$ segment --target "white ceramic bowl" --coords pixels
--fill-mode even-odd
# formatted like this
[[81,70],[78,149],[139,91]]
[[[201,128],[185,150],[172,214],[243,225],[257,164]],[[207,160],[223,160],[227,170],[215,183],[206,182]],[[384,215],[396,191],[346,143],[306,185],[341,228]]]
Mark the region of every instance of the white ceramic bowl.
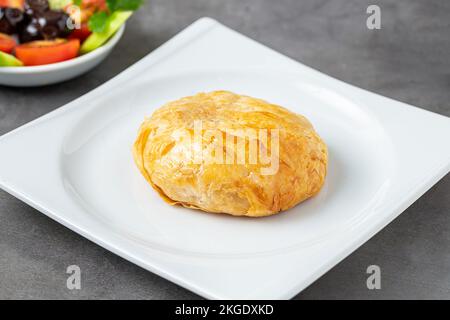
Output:
[[0,67],[0,85],[23,87],[42,86],[56,83],[71,79],[84,73],[90,70],[96,66],[106,58],[120,39],[124,33],[125,25],[123,25],[107,43],[91,52],[73,59],[57,63],[39,66],[17,67]]

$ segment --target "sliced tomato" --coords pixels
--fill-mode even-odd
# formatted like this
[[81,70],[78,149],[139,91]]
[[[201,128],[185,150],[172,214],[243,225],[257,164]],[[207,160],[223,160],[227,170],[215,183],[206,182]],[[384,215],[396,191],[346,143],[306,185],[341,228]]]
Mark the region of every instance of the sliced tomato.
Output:
[[[90,18],[95,12],[102,11],[108,11],[108,6],[107,8],[106,0],[82,0],[79,8],[74,7],[72,2],[65,6],[64,11],[69,14],[73,21],[83,24],[83,23],[87,23]],[[0,0],[1,2],[5,0]]]
[[81,24],[81,29],[74,29],[68,38],[71,39],[79,39],[81,43],[82,42],[91,34],[91,31],[90,31],[87,23],[85,23]]
[[0,33],[0,51],[7,53],[11,53],[16,45],[16,41],[10,36],[6,34]]
[[22,9],[24,6],[24,0],[0,0],[0,7],[6,7],[17,8]]
[[27,66],[44,65],[68,60],[76,57],[78,53],[80,45],[79,39],[73,39],[69,40],[63,39],[57,39],[53,40],[33,41],[20,45],[15,48],[16,57],[20,60]]
[[106,0],[82,0],[81,3],[81,8],[87,8],[92,7],[100,11],[104,11],[108,10],[107,3],[106,5]]

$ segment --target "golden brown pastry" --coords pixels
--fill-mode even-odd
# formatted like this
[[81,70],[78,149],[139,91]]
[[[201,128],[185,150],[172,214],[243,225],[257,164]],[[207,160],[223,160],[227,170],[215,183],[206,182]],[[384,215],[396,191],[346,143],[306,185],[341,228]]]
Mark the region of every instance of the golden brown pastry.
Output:
[[264,216],[271,215],[290,208],[319,192],[324,182],[327,169],[327,148],[306,118],[281,107],[262,100],[225,91],[215,91],[182,98],[168,103],[154,112],[152,116],[144,121],[139,130],[138,136],[133,148],[133,155],[136,163],[141,172],[154,189],[170,204],[176,204],[209,212],[226,213],[239,216]]

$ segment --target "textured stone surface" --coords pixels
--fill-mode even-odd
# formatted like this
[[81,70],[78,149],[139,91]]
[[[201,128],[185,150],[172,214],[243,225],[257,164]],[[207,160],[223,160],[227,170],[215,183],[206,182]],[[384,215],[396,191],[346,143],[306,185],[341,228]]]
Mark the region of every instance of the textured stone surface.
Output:
[[[89,91],[125,69],[167,40],[199,17],[209,16],[291,57],[332,76],[371,91],[445,115],[450,117],[450,66],[449,62],[450,42],[450,2],[446,0],[301,0],[152,0],[128,22],[126,34],[111,56],[100,66],[91,72],[75,80],[45,88],[23,89],[0,87],[0,135],[7,132],[60,106]],[[25,298],[40,299],[44,298],[157,299],[191,299],[197,296],[112,254],[53,221],[4,192],[0,190],[0,299]],[[368,242],[296,297],[300,299],[339,298],[425,298],[450,299],[450,176],[446,176],[397,219]],[[79,265],[83,273],[82,290],[67,291],[65,268],[73,263]],[[372,3],[380,5],[382,12],[382,28],[376,32],[366,29],[366,7]],[[382,289],[378,291],[367,291],[365,269],[373,263],[382,268]]]

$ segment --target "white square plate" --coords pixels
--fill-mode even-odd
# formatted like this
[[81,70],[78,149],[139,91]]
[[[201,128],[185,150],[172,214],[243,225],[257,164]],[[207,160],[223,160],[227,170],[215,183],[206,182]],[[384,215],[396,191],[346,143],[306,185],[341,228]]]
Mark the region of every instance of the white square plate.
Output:
[[[0,138],[0,187],[78,233],[140,266],[208,298],[290,298],[307,286],[366,241],[396,217],[450,170],[450,119],[353,87],[308,68],[233,31],[208,18],[196,22],[164,45],[118,76],[84,96]],[[330,148],[329,174],[324,188],[319,195],[282,214],[260,219],[238,218],[224,215],[210,214],[166,205],[142,178],[132,160],[131,147],[142,119],[165,102],[198,92],[224,89],[265,99],[289,108],[308,117]]]

